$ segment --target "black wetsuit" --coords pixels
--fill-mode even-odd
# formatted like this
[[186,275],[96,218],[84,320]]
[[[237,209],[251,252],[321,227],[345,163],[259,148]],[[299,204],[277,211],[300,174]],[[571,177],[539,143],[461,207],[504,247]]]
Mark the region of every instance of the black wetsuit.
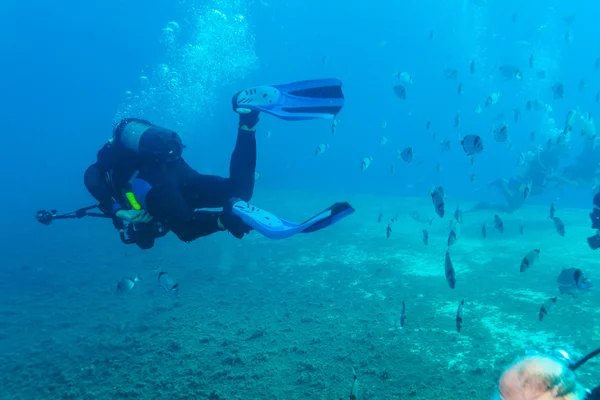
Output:
[[182,240],[187,242],[219,231],[218,221],[219,213],[204,211],[193,211],[199,208],[213,208],[226,207],[230,199],[236,198],[249,202],[253,194],[256,162],[256,142],[254,132],[238,129],[237,141],[230,162],[230,178],[200,174],[192,168],[181,158],[176,161],[165,163],[141,159],[138,155],[124,148],[117,143],[108,143],[98,153],[97,162],[88,168],[85,174],[85,184],[89,192],[100,204],[101,208],[105,213],[112,214],[118,208],[117,204],[124,208],[127,203],[124,195],[129,189],[131,179],[137,172],[137,178],[147,181],[152,187],[146,198],[146,209],[154,218],[176,234]]

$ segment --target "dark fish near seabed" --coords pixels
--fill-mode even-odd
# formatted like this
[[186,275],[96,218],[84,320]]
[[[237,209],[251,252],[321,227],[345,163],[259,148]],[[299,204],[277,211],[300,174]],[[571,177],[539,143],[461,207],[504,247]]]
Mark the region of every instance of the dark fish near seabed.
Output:
[[158,281],[160,286],[167,292],[169,292],[178,293],[179,289],[179,284],[173,281],[166,272],[160,272],[158,275]]
[[564,96],[564,87],[562,83],[558,82],[551,87],[553,98],[555,100],[562,99]]
[[565,235],[565,226],[561,219],[558,217],[554,217],[553,219],[555,228],[557,233],[562,237],[566,236]]
[[454,269],[453,264],[451,260],[449,251],[447,251],[445,257],[445,275],[447,282],[451,289],[454,289],[456,284],[455,270]]
[[406,98],[406,88],[402,85],[395,85],[393,88],[395,94],[398,99],[405,100]]
[[520,111],[518,109],[514,109],[513,112],[514,121],[517,122],[520,120],[520,115],[521,117]]
[[444,199],[445,193],[444,189],[440,186],[438,186],[431,192],[432,202],[436,213],[440,218],[444,218],[445,212],[445,204]]
[[482,226],[481,230],[481,234],[483,238],[486,238],[487,236],[487,228],[485,222]]
[[351,400],[357,400],[358,398],[358,382],[356,373],[354,369],[355,368],[352,368],[353,376],[353,381],[349,398]]
[[462,96],[463,92],[463,83],[459,83],[458,89],[457,90],[457,94],[460,96]]
[[400,318],[400,326],[403,327],[404,327],[406,319],[406,308],[405,303],[406,302],[402,301],[402,306]]
[[426,123],[426,130],[428,130],[429,132],[430,128],[431,122],[428,120]]
[[126,293],[130,291],[136,284],[136,283],[140,281],[139,275],[138,273],[134,279],[132,279],[127,277],[123,277],[119,282],[117,282],[116,292],[119,293]]
[[541,306],[539,313],[539,321],[542,321],[544,317],[548,314],[556,303],[557,299],[557,297],[553,297],[549,299]]
[[424,244],[425,245],[427,246],[428,245],[429,235],[427,230],[425,229],[423,229],[422,232],[422,240]]
[[538,249],[534,249],[526,254],[523,259],[520,265],[520,272],[524,272],[533,266],[538,259],[540,254],[540,250]]
[[454,123],[454,127],[458,127],[460,126],[461,118],[460,113],[457,113],[455,116]]
[[502,233],[503,233],[504,229],[504,225],[502,220],[496,213],[494,216],[494,227],[499,231]]
[[567,269],[563,269],[559,275],[557,279],[557,284],[560,294],[569,294],[573,295],[579,292],[585,292],[592,288],[593,284],[591,280],[585,276],[581,269],[577,268],[571,268]]
[[434,219],[434,217],[430,218],[422,214],[416,210],[412,210],[409,214],[410,217],[417,222],[431,225]]
[[472,156],[481,153],[484,149],[481,137],[477,135],[471,134],[466,136],[461,140],[461,144],[463,147],[463,149],[467,156]]
[[550,207],[549,214],[549,219],[550,219],[554,220],[555,216],[555,212],[556,210],[555,206],[555,202],[552,202]]
[[387,227],[386,230],[386,238],[390,238],[392,231],[392,222],[390,222]]
[[377,222],[380,223],[382,221],[383,217],[383,213],[381,211],[378,216]]
[[461,333],[461,330],[463,322],[463,313],[464,303],[464,299],[462,299],[458,307],[456,315],[456,326],[457,332]]

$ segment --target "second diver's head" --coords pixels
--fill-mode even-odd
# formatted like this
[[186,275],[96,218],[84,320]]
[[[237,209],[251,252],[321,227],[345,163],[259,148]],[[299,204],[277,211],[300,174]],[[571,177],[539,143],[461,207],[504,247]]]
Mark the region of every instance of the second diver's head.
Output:
[[148,160],[164,163],[174,162],[180,159],[184,148],[185,148],[179,135],[175,132],[169,129],[155,125],[145,120],[134,118],[124,118],[113,128],[113,139],[116,143]]

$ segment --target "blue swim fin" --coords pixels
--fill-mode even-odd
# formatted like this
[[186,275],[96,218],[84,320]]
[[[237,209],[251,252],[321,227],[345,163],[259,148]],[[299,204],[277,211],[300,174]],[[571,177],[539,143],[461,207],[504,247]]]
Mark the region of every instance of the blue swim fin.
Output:
[[341,86],[342,82],[337,79],[317,79],[290,83],[281,85],[261,86],[245,89],[237,94],[237,99],[234,100],[236,112],[244,113],[250,110],[268,113],[285,120],[334,119],[344,105],[344,98]]
[[345,217],[351,214],[355,211],[348,203],[336,203],[304,222],[299,224],[282,219],[267,211],[260,209],[240,200],[234,203],[232,207],[233,213],[242,219],[244,223],[250,226],[264,236],[270,239],[285,239],[300,233],[308,233],[317,231],[325,228]]

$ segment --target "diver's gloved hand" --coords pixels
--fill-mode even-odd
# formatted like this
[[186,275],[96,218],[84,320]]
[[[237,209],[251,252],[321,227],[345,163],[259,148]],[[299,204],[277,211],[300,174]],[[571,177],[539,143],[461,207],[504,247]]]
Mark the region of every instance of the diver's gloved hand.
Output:
[[122,210],[118,210],[115,216],[121,219],[129,222],[134,224],[151,222],[153,218],[147,211],[143,210],[126,210],[120,209]]
[[239,106],[238,102],[238,98],[241,92],[237,92],[232,98],[232,110],[240,115],[239,120],[239,127],[248,130],[253,130],[259,121],[259,111],[254,111],[248,108],[244,108]]
[[219,214],[218,221],[219,227],[224,230],[229,231],[235,238],[241,239],[244,235],[249,233],[252,229],[251,227],[243,222],[242,219],[237,216],[229,209],[225,209]]

